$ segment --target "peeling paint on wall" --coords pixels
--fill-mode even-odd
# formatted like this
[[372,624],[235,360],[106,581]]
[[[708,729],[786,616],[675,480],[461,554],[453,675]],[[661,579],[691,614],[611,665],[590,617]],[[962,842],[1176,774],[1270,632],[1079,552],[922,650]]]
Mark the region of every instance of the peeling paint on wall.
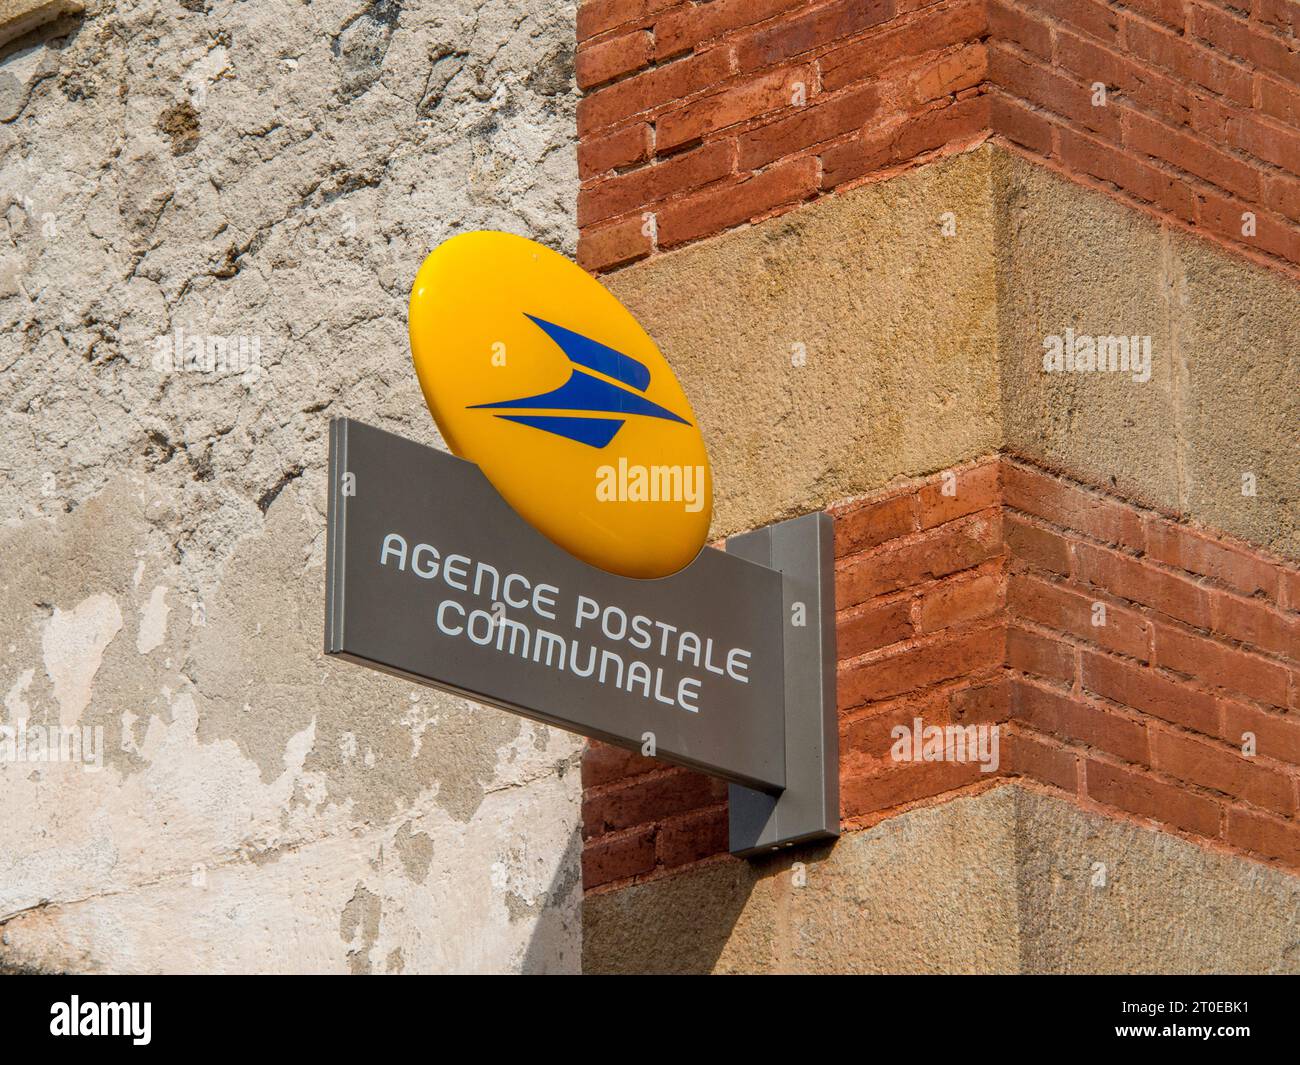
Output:
[[74,31],[54,22],[0,62],[15,84],[14,115],[0,115],[0,448],[0,683],[6,720],[103,729],[103,770],[72,763],[0,763],[0,795],[24,816],[0,823],[0,968],[87,971],[575,971],[580,963],[577,739],[500,712],[326,659],[322,653],[326,436],[329,416],[347,413],[432,445],[440,442],[413,375],[405,333],[406,290],[423,256],[444,237],[466,228],[506,228],[573,252],[574,90],[569,68],[539,82],[536,69],[572,53],[574,5],[455,0],[429,7],[341,3],[210,3],[205,14],[151,0],[131,6],[89,2]]
[[101,593],[87,598],[67,612],[55,607],[42,635],[42,648],[45,671],[53,686],[53,694],[59,705],[59,720],[62,725],[75,724],[90,700],[92,682],[101,665],[105,649],[121,629],[123,620],[117,603],[111,596]]
[[139,654],[147,654],[162,644],[164,638],[169,610],[166,600],[168,588],[164,585],[158,585],[153,590],[148,601],[140,608],[140,620],[136,646]]

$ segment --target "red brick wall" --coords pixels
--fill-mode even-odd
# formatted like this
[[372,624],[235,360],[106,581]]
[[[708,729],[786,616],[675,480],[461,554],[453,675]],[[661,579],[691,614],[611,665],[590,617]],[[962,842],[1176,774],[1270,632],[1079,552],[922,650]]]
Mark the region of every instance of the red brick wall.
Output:
[[835,508],[837,628],[841,758],[841,815],[844,828],[864,827],[880,820],[884,813],[953,789],[990,783],[992,776],[973,763],[892,761],[890,729],[921,717],[925,724],[992,724],[1006,721],[1005,644],[1006,555],[1002,533],[999,462],[990,460],[953,471],[947,496],[941,478]]
[[[1008,660],[1012,719],[1018,739],[1011,769],[1074,793],[1081,799],[1162,823],[1201,838],[1300,869],[1300,770],[1300,572],[1242,545],[1222,541],[1014,461],[1003,464],[1004,518],[1010,550]],[[1256,736],[1256,754],[1242,754],[1243,733]],[[1105,625],[1093,625],[1094,603],[1106,605]]]
[[[1012,459],[989,459],[923,481],[835,507],[842,815],[845,829],[861,828],[921,803],[988,786],[1007,776],[1027,778],[1115,814],[1134,816],[1260,858],[1300,869],[1300,570]],[[726,860],[726,788],[702,776],[595,744],[584,759],[584,881],[588,890],[664,874],[702,860]],[[920,716],[925,724],[1003,724],[1000,770],[987,775],[973,762],[893,762],[891,728]],[[1246,731],[1256,736],[1255,756],[1245,758],[1240,747]],[[1097,603],[1105,606],[1104,625],[1093,624]]]
[[594,270],[607,269],[764,217],[851,181],[987,135],[985,0],[830,0],[713,0],[704,4],[660,0],[588,0],[579,8],[577,78],[585,94],[578,109],[580,263]]
[[[579,9],[577,77],[586,94],[579,105],[579,260],[593,271],[612,268],[786,210],[827,191],[894,173],[902,167],[977,143],[990,133],[1069,175],[1223,242],[1254,258],[1288,270],[1300,261],[1300,0],[1238,0],[1240,8],[1213,0],[1134,0],[1124,5],[1091,0],[586,0]],[[1106,106],[1092,106],[1093,84],[1107,85]],[[1242,213],[1255,213],[1255,235],[1242,234]]]
[[[1131,0],[1123,5],[1090,0],[991,0],[989,8],[993,130],[1071,175],[1094,179],[1126,200],[1174,218],[1255,257],[1287,264],[1300,264],[1300,64],[1300,3],[1292,0]],[[1092,85],[1106,85],[1107,106],[1092,106]],[[1242,214],[1254,212],[1256,234],[1244,236]]]

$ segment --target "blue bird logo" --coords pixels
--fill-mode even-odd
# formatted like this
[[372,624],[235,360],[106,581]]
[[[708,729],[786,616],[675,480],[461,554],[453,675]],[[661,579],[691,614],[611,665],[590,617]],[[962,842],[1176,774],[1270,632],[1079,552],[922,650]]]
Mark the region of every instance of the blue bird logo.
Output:
[[[471,405],[465,409],[499,409],[539,411],[594,412],[613,415],[607,418],[575,416],[571,414],[499,413],[496,417],[544,431],[598,449],[606,447],[615,437],[630,415],[652,417],[690,425],[684,418],[643,397],[651,379],[649,369],[641,362],[579,333],[531,315],[524,315],[537,326],[565,353],[573,367],[570,377],[560,387],[548,392],[504,401]],[[579,367],[601,374],[598,378]]]

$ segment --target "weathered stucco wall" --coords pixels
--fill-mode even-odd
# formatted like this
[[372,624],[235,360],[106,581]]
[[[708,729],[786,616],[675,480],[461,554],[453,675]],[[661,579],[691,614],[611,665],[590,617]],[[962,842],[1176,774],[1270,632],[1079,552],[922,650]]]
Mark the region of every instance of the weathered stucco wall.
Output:
[[[454,230],[511,229],[573,253],[573,3],[491,0],[88,3],[0,48],[0,651],[1,721],[103,727],[102,765],[0,763],[0,967],[83,971],[272,970],[350,971],[573,970],[579,965],[577,741],[515,718],[322,657],[326,426],[330,415],[354,416],[427,443],[439,443],[410,367],[404,320],[408,286],[424,254]],[[248,356],[225,372],[168,366],[177,330],[211,348]]]

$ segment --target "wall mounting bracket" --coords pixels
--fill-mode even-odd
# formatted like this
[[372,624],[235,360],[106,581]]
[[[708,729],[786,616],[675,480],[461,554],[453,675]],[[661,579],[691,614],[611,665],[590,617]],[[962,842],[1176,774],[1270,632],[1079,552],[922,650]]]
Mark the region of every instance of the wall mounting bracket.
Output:
[[836,679],[833,524],[828,514],[817,512],[729,538],[726,551],[782,573],[784,624],[783,655],[786,788],[777,795],[734,784],[729,785],[730,850],[734,854],[749,857],[806,842],[834,838],[839,835],[838,738]]

